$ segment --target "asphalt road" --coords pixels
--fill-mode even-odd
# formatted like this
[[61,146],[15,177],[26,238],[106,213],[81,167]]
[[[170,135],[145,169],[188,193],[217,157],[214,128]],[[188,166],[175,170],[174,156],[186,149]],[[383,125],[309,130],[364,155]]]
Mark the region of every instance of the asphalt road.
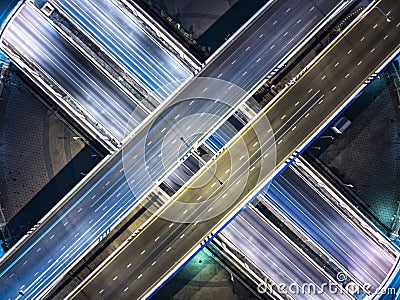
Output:
[[[58,33],[46,17],[33,5],[24,5],[22,9],[8,26],[2,37],[2,41],[8,42],[27,58],[38,66],[56,82],[98,122],[119,140],[123,139],[125,127],[129,120],[136,126],[141,123],[147,115],[133,100],[124,93],[77,50]],[[130,117],[135,110],[134,119]]]
[[233,83],[245,90],[249,90],[261,78],[267,77],[266,71],[272,69],[281,58],[293,47],[341,1],[323,1],[314,0],[310,1],[300,0],[302,1],[278,1],[272,5],[272,9],[268,10],[259,18],[252,23],[251,28],[257,30],[247,30],[241,35],[216,58],[213,62],[213,68],[207,68],[202,72],[201,76],[223,79]]
[[271,185],[267,193],[267,198],[270,203],[285,213],[297,228],[301,228],[314,241],[328,253],[332,255],[347,271],[363,284],[369,284],[372,286],[371,291],[374,291],[383,281],[395,263],[395,258],[387,256],[380,248],[376,241],[372,241],[357,229],[335,209],[330,205],[312,184],[305,180],[296,172],[291,168],[287,168]]
[[[222,152],[208,169],[203,169],[196,179],[190,183],[189,187],[181,190],[176,196],[176,200],[168,205],[160,216],[156,218],[140,232],[113,261],[101,270],[93,280],[76,295],[76,299],[107,299],[115,297],[119,299],[138,299],[149,287],[148,283],[162,277],[166,270],[170,270],[176,260],[193,247],[193,241],[200,241],[207,231],[221,221],[219,214],[236,207],[238,203],[243,202],[246,196],[259,179],[266,165],[271,169],[274,165],[274,161],[267,162],[259,158],[267,154],[274,157],[273,139],[270,132],[259,130],[265,127],[261,127],[257,130],[249,129],[247,134],[230,146],[228,151]],[[209,169],[213,169],[217,177],[222,181],[223,185],[219,184],[216,178],[210,176]],[[268,143],[264,150],[260,150],[259,143]],[[199,218],[207,219],[207,221],[199,222]],[[238,198],[242,201],[234,201]]]
[[149,37],[136,23],[127,16],[109,0],[52,0],[48,2],[53,4],[76,22],[96,41],[120,64],[133,75],[138,82],[149,91],[154,93],[160,101],[164,100],[190,76],[190,72],[181,65],[179,61],[166,51],[154,39]]
[[[64,206],[45,224],[33,233],[27,241],[0,266],[0,294],[8,298],[18,298],[18,291],[22,289],[29,298],[34,297],[70,266],[74,263],[81,253],[118,221],[118,217],[131,209],[137,204],[136,200],[157,185],[154,181],[173,167],[177,161],[177,155],[182,155],[188,151],[186,145],[180,141],[182,136],[191,146],[212,127],[218,119],[234,108],[244,92],[215,80],[194,79],[166,109],[156,115],[149,124],[141,129],[124,147],[122,151],[127,159],[121,161],[122,152],[116,153],[102,169],[71,197],[70,201]],[[283,43],[279,49],[287,52],[301,37],[297,31],[296,22],[305,15],[310,19],[310,11],[314,13],[313,23],[303,23],[301,28],[312,29],[317,22],[323,18],[323,12],[332,9],[338,1],[300,1],[301,6],[293,5],[293,1],[279,1],[279,6],[273,6],[251,26],[220,56],[206,68],[199,76],[207,76],[211,73],[219,75],[218,71],[211,71],[227,68],[230,72],[224,72],[224,79],[234,81],[240,85],[241,80],[246,80],[244,87],[253,85],[273,66],[279,61],[276,57],[274,62],[269,60],[267,55],[263,61],[255,62],[249,59],[251,52],[245,51],[249,45],[259,54],[264,56],[277,40]],[[280,36],[278,32],[270,30],[271,24],[276,21],[291,29]],[[237,78],[237,70],[231,66],[239,65],[249,73]],[[219,101],[205,100],[201,98],[215,99],[217,94]],[[130,192],[129,184],[135,192],[135,196]],[[192,100],[193,95],[197,96],[196,101]],[[162,153],[162,164],[159,154]],[[174,124],[173,128],[166,132]]]
[[[256,136],[253,130],[248,129],[230,147],[221,153],[215,161],[218,176],[228,185],[229,190],[225,190],[225,185],[206,185],[199,189],[186,188],[175,197],[174,205],[168,206],[160,217],[156,218],[133,239],[130,244],[90,278],[75,295],[75,299],[108,299],[117,296],[121,299],[141,298],[151,291],[151,286],[164,278],[174,266],[178,266],[185,255],[197,249],[206,236],[215,229],[220,222],[248,201],[248,195],[254,188],[261,189],[261,184],[258,179],[262,164],[273,146],[269,145],[261,150],[255,142],[263,143],[265,137]],[[298,146],[311,135],[317,126],[325,121],[370,75],[386,57],[390,56],[399,45],[400,35],[400,4],[388,0],[380,2],[380,8],[384,11],[390,11],[392,22],[388,22],[377,8],[365,17],[344,37],[312,68],[273,105],[269,108],[266,114],[272,126],[276,143],[277,165],[283,164]],[[240,166],[240,172],[226,175],[226,171],[235,167],[229,165],[237,161],[226,157],[243,153],[239,141],[244,141],[251,158],[247,163]],[[187,201],[196,201],[196,199],[207,199],[204,205],[196,206],[190,214],[185,210],[173,208],[175,204]],[[233,204],[217,217],[201,222],[195,222],[213,209],[218,211],[228,200],[235,200]],[[172,222],[163,218],[164,214],[172,215],[181,222],[190,216],[192,223]],[[230,194],[238,191],[229,187],[242,187],[242,193],[237,197]],[[265,121],[258,118],[252,127],[262,127]],[[203,172],[196,177],[200,182],[207,172]],[[242,177],[246,170],[249,172],[247,179]],[[268,172],[271,176],[274,169]],[[217,195],[212,194],[216,189]]]
[[[335,283],[325,275],[305,258],[298,248],[295,247],[279,234],[275,228],[274,228],[250,208],[246,208],[220,233],[230,241],[265,273],[277,284],[282,284],[286,286],[284,290],[290,294],[296,299],[315,299],[316,295],[312,293],[307,293],[306,284],[310,284],[317,292],[320,287],[324,293],[318,294],[318,299],[349,299],[350,297],[343,293],[331,293],[328,287],[323,288],[324,284]],[[304,293],[298,292],[304,287]]]
[[233,138],[244,125],[244,122],[240,120],[234,115],[229,119],[212,135],[207,140],[203,146],[207,146],[210,151],[205,151],[207,152],[189,156],[172,174],[170,174],[164,182],[166,184],[174,191],[178,191],[200,168],[226,144]]

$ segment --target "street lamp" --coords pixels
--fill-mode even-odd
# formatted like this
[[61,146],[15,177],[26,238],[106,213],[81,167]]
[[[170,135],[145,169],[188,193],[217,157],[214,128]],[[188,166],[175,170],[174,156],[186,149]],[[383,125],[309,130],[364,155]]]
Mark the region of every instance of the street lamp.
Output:
[[385,13],[377,6],[373,7],[376,8],[379,12],[385,16],[387,22],[391,22],[391,18]]

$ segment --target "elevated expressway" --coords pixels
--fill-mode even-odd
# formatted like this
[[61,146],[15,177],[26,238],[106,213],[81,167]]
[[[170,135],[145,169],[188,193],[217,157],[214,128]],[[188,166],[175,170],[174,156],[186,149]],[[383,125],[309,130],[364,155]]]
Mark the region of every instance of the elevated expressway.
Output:
[[[89,58],[85,51],[58,26],[29,1],[21,6],[2,33],[1,40],[1,46],[5,53],[36,83],[54,98],[56,102],[89,131],[110,147],[115,147],[124,138],[125,128],[130,119],[137,127],[155,109],[145,106],[126,89],[116,83],[102,67],[101,62]],[[146,46],[147,57],[143,55],[143,49],[139,52],[132,49],[135,45],[131,45],[118,52],[115,51],[117,43],[104,30],[102,39],[104,47],[113,45],[113,50],[116,56],[115,60],[124,61],[121,53],[130,53],[130,61],[136,61],[135,69],[141,77],[144,85],[152,89],[160,89],[163,85],[180,83],[191,76],[179,63],[136,27],[135,23],[129,19],[125,18],[125,27],[132,26],[131,38],[138,39]],[[156,70],[152,64],[155,59],[162,66]],[[110,6],[108,10],[117,14],[119,10]],[[163,81],[158,81],[156,75],[162,77]],[[112,31],[111,25],[104,27]],[[169,90],[163,90],[163,96]]]
[[[281,94],[277,100],[267,107],[212,161],[156,215],[93,273],[71,296],[76,299],[107,298],[118,297],[122,299],[147,298],[190,257],[240,211],[244,205],[262,189],[266,183],[285,167],[298,152],[311,141],[321,128],[326,126],[336,113],[344,108],[366,85],[398,52],[400,36],[400,4],[385,0],[376,2],[380,9],[370,7],[360,19],[309,67],[301,79]],[[209,169],[213,169],[223,185],[211,180],[199,189],[200,182],[207,182],[210,176]],[[273,155],[276,147],[276,165],[265,174],[264,166],[271,162],[267,159]],[[182,203],[195,202],[200,199],[204,202],[194,205],[188,205],[187,210],[177,209]],[[269,136],[267,130],[262,131],[266,123],[267,117],[272,127],[273,136]],[[207,218],[214,211],[224,210],[216,217]],[[385,283],[385,279],[375,285],[376,290]],[[382,11],[390,15],[391,22],[388,22]],[[229,208],[225,206],[227,200],[233,200]],[[248,157],[240,163],[243,153]],[[243,143],[247,151],[243,152]]]
[[110,56],[126,70],[142,87],[146,89],[148,94],[152,93],[159,102],[165,101],[188,77],[191,73],[185,65],[180,66],[181,62],[174,58],[171,53],[165,51],[158,41],[146,34],[140,26],[139,21],[132,19],[110,1],[104,0],[49,0],[48,2],[60,10],[72,23],[77,24],[82,32],[88,36],[93,43],[98,43],[103,49]]
[[[202,78],[195,79],[172,100],[167,107],[163,106],[140,128],[127,137],[127,141],[120,151],[108,157],[55,207],[32,231],[2,258],[0,269],[0,293],[7,298],[22,298],[18,293],[22,290],[27,297],[38,297],[47,292],[56,281],[72,267],[76,261],[97,244],[98,240],[106,234],[137,205],[137,200],[146,197],[158,183],[157,179],[168,174],[177,163],[174,150],[178,148],[181,158],[190,152],[179,138],[184,137],[187,144],[195,147],[210,134],[209,128],[217,124],[222,124],[237,105],[242,102],[246,92],[233,86],[235,84],[246,90],[253,88],[264,80],[266,72],[271,72],[283,56],[288,54],[292,48],[304,42],[303,33],[307,37],[325,21],[324,17],[344,3],[336,1],[299,1],[294,3],[288,0],[276,3],[256,20],[222,53],[213,59],[198,76],[215,77],[211,80]],[[190,117],[192,121],[197,114],[197,122],[192,122],[192,128],[180,128],[174,133],[170,131],[170,143],[166,143],[162,153],[164,165],[160,165],[161,137],[166,135],[165,130],[178,121]],[[130,169],[125,168],[122,159],[123,152],[131,158],[133,164]],[[220,100],[207,100],[220,93]],[[275,48],[279,51],[273,53],[266,50]],[[132,194],[129,184],[135,189],[135,195]],[[194,97],[201,98],[196,101],[189,100]],[[244,72],[238,74],[238,69]]]
[[[257,285],[264,282],[266,277],[277,285],[282,282],[288,287],[292,283],[300,286],[305,283],[314,282],[315,278],[323,277],[329,263],[331,270],[330,281],[345,287],[350,281],[367,295],[371,296],[384,281],[388,277],[398,271],[398,259],[399,253],[383,235],[363,216],[356,213],[354,207],[325,179],[303,160],[298,160],[288,168],[266,189],[256,198],[271,211],[285,224],[290,224],[295,236],[302,239],[306,245],[311,245],[311,249],[315,251],[315,257],[310,256],[307,252],[294,246],[280,247],[280,240],[286,239],[278,236],[279,231],[257,208],[248,207],[237,217],[224,228],[213,241],[224,255],[224,249],[228,249],[228,258],[233,256],[239,266]],[[304,267],[305,259],[317,266],[313,272],[302,272],[313,266]],[[337,281],[338,272],[344,274],[345,280]],[[318,266],[321,256],[326,263]],[[318,269],[323,273],[318,276],[314,274]],[[300,280],[309,275],[312,279]],[[295,299],[301,295],[292,295]],[[367,284],[371,286],[366,290]],[[321,285],[314,283],[317,287]],[[286,292],[290,292],[287,287]]]
[[[356,211],[352,204],[303,159],[297,159],[295,164],[286,169],[256,197],[285,224],[289,223],[296,237],[301,238],[316,251],[317,255],[330,262],[338,272],[346,274],[346,278],[362,290],[367,284],[372,285],[364,292],[371,295],[388,275],[395,270],[399,254],[390,241],[383,236],[370,221]],[[304,267],[280,270],[293,263],[290,259],[302,254],[288,245],[292,252],[291,254],[281,252],[279,238],[275,235],[265,233],[259,224],[263,224],[269,230],[275,230],[261,217],[257,216],[257,209],[247,208],[217,235],[219,239],[222,234],[222,241],[228,241],[233,249],[238,251],[255,264],[261,271],[278,285],[284,278],[280,275],[285,274],[298,285],[302,278],[301,271]],[[218,135],[222,148],[232,138],[233,130],[228,127],[223,133]],[[297,258],[300,266],[304,264],[304,257]],[[250,274],[248,270],[244,269],[245,274]],[[262,239],[267,243],[262,245]],[[256,284],[261,283],[259,278]],[[286,287],[290,284],[285,281]],[[287,264],[283,262],[289,260]]]

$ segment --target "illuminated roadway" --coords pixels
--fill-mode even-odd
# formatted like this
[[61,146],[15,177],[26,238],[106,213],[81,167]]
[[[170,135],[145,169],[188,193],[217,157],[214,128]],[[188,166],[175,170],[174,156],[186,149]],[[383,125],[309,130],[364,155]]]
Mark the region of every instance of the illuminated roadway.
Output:
[[291,168],[287,168],[271,185],[268,191],[264,194],[272,205],[276,207],[285,214],[287,218],[293,222],[297,228],[301,228],[308,236],[333,257],[359,282],[363,284],[369,283],[372,287],[370,291],[374,291],[383,281],[395,263],[396,259],[383,252],[377,243],[372,241],[357,229],[324,199],[320,192],[309,182],[305,180],[296,171]]
[[147,115],[133,100],[124,93],[100,71],[92,64],[86,58],[81,52],[76,49],[58,33],[46,17],[31,3],[23,7],[2,35],[2,44],[11,45],[25,57],[32,61],[59,84],[64,90],[93,116],[99,122],[115,136],[118,140],[122,140],[124,133],[124,129],[132,114],[135,110],[135,120],[131,123],[140,124]]
[[[182,119],[187,114],[192,120],[194,114],[201,112],[222,116],[228,111],[233,109],[222,103],[207,100],[188,101],[181,103],[176,102],[192,95],[200,95],[208,87],[208,91],[204,96],[223,95],[231,107],[235,107],[243,92],[229,93],[229,87],[224,91],[216,81],[211,87],[208,81],[195,80],[195,86],[188,85],[186,97],[184,91],[167,109],[155,116],[155,122],[138,131],[135,137],[123,147],[125,152],[131,151],[130,157],[137,160],[130,170],[124,170],[120,152],[109,158],[107,164],[102,168],[71,196],[71,199],[37,230],[0,266],[0,293],[5,299],[18,297],[18,291],[22,289],[27,297],[32,297],[45,289],[61,273],[65,272],[90,245],[118,221],[118,217],[129,211],[136,203],[125,178],[124,171],[128,172],[129,183],[134,183],[135,192],[138,197],[155,186],[154,180],[145,180],[148,170],[153,178],[158,178],[167,171],[162,169],[159,158],[160,138],[165,135],[164,131],[177,121],[177,114]],[[278,61],[277,52],[286,53],[303,37],[297,31],[309,32],[339,1],[295,1],[286,0],[278,2],[263,14],[219,56],[207,66],[200,76],[213,74],[217,77],[223,72],[220,77],[245,88],[252,86],[264,76]],[[198,125],[189,130],[184,127],[184,136],[189,144],[193,144],[198,136],[193,137],[192,133],[201,129],[206,131],[215,124],[215,117],[199,116]],[[176,156],[167,157],[171,149],[164,152],[164,168],[167,169],[176,164]],[[181,151],[185,152],[183,143],[179,143],[181,130],[166,145],[173,150],[177,148],[173,142],[176,139]],[[146,146],[146,164],[142,153]],[[305,23],[297,23],[300,18]],[[238,76],[238,69],[243,70]]]
[[[225,227],[221,234],[234,244],[236,248],[244,254],[277,284],[282,284],[286,285],[285,291],[290,291],[289,286],[294,292],[298,287],[299,289],[305,284],[313,284],[316,288],[333,281],[319,269],[312,264],[297,247],[287,241],[273,226],[257,213],[249,207],[244,210],[230,223]],[[318,295],[318,299],[352,299],[344,293],[338,293],[334,294],[330,293],[327,286],[322,293]],[[293,298],[310,299],[315,299],[315,295],[306,293],[296,295],[293,293]]]
[[130,72],[139,83],[149,91],[153,91],[158,97],[159,101],[163,101],[191,75],[188,70],[181,66],[179,61],[166,51],[154,40],[144,33],[142,29],[109,0],[51,0],[50,2],[67,14],[85,30],[89,35],[106,49],[109,55],[113,57]]
[[[258,181],[258,173],[265,158],[271,150],[271,138],[267,142],[267,147],[260,151],[256,142],[264,140],[260,136],[256,137],[252,129],[248,129],[227,149],[220,154],[215,161],[218,167],[216,171],[219,178],[225,183],[221,186],[209,184],[199,189],[185,188],[174,198],[176,202],[195,201],[201,196],[202,201],[209,200],[189,213],[175,208],[172,204],[163,210],[163,214],[169,214],[182,221],[191,216],[191,223],[170,221],[158,216],[148,225],[119,253],[89,279],[75,295],[74,299],[107,299],[111,298],[128,299],[147,297],[153,292],[153,286],[158,284],[175,268],[182,264],[182,259],[198,250],[204,238],[216,229],[221,221],[234,213],[248,201],[248,193],[259,191],[263,187]],[[379,3],[381,10],[389,12],[393,22],[388,22],[378,9],[374,9],[333,46],[306,74],[268,109],[266,114],[272,126],[276,142],[277,166],[282,165],[305,140],[312,135],[317,125],[322,123],[346,101],[382,62],[397,52],[400,38],[400,3],[387,0]],[[239,168],[239,174],[225,174],[230,168],[230,163],[238,163],[235,159],[229,160],[229,154],[234,156],[244,152],[238,146],[241,141],[245,141],[248,151],[252,155],[250,160]],[[196,218],[201,218],[212,210],[219,210],[231,193],[235,193],[240,186],[244,189],[232,206],[219,216],[203,222],[196,222]],[[253,124],[254,129],[265,124],[264,118],[259,118]],[[204,170],[191,185],[195,185],[197,180],[202,180],[202,176],[210,176]],[[243,176],[245,170],[249,171],[248,178],[243,182]]]

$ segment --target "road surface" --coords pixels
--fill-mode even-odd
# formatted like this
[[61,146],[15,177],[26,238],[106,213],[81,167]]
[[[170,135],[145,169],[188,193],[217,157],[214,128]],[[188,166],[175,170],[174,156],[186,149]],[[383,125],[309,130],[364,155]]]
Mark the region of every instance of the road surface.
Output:
[[[93,65],[76,49],[57,32],[49,20],[33,4],[23,5],[21,10],[8,26],[2,36],[2,47],[6,43],[19,51],[25,57],[37,65],[56,82],[98,122],[120,141],[124,136],[126,125],[130,119],[133,127],[139,125],[147,115],[135,102],[118,88],[115,84]],[[134,118],[130,117],[135,112]]]
[[[181,265],[186,257],[198,249],[206,236],[214,232],[219,225],[226,223],[233,214],[249,200],[248,196],[253,189],[260,190],[265,182],[259,182],[258,177],[262,164],[273,147],[270,138],[256,135],[253,129],[248,129],[228,148],[219,155],[215,161],[217,168],[216,173],[226,185],[208,184],[200,188],[190,188],[208,174],[204,171],[198,175],[191,185],[176,195],[172,204],[165,208],[161,216],[156,218],[148,225],[125,247],[104,265],[96,270],[74,295],[74,299],[88,299],[92,298],[109,299],[117,296],[121,299],[143,298],[152,293],[154,287],[170,275],[171,270]],[[393,22],[387,22],[385,17],[375,8],[343,37],[293,86],[268,109],[266,114],[272,126],[276,143],[277,166],[283,164],[300,145],[334,112],[342,105],[385,59],[398,51],[400,36],[400,3],[384,0],[379,5],[382,10],[390,13]],[[232,165],[237,159],[228,160],[227,156],[235,156],[244,151],[240,147],[240,141],[244,141],[250,158],[247,164],[243,163],[236,173],[227,175],[226,170],[235,169]],[[198,199],[207,200],[204,205],[197,206],[189,212],[173,206]],[[234,199],[234,203],[217,217],[200,222],[212,210],[218,210],[226,204],[227,199]],[[265,121],[261,117],[253,123],[253,128],[262,127]],[[236,198],[229,193],[235,193],[239,187],[243,188],[242,193]],[[277,168],[273,168],[265,178],[271,178]],[[173,216],[179,221],[169,221],[164,215]],[[247,179],[242,177],[245,171],[249,171]],[[191,223],[181,223],[186,221],[190,216]],[[266,147],[260,149],[256,142]]]
[[131,19],[127,16],[109,0],[51,0],[49,2],[73,19],[94,40],[98,43],[121,65],[145,88],[155,94],[160,101],[164,100],[190,76],[190,72],[181,65],[179,61],[164,49],[159,43],[149,36]]
[[334,257],[347,271],[363,284],[369,284],[372,286],[371,291],[375,291],[377,287],[381,284],[395,263],[395,258],[387,256],[387,254],[382,251],[377,243],[372,241],[357,229],[335,209],[331,206],[311,183],[305,180],[296,172],[291,168],[287,168],[271,185],[267,193],[267,198],[272,205],[284,212],[297,228],[301,228],[314,241],[328,253]]
[[[124,169],[121,152],[116,153],[85,185],[72,195],[70,201],[64,206],[41,227],[32,234],[29,239],[0,266],[0,293],[6,298],[16,298],[21,288],[30,297],[34,297],[74,263],[84,250],[118,221],[118,216],[123,215],[136,205],[135,199],[156,185],[149,177],[157,179],[176,163],[176,157],[169,152],[178,149],[183,153],[185,145],[179,142],[182,135],[190,145],[201,137],[195,132],[207,131],[215,124],[216,116],[219,118],[235,107],[244,92],[220,82],[200,79],[195,79],[171,104],[167,109],[157,114],[149,125],[140,130],[123,148],[124,155],[128,155],[132,162],[130,167]],[[219,56],[204,69],[204,75],[213,74],[218,78],[220,70],[224,70],[223,78],[244,87],[252,86],[258,81],[281,59],[267,53],[277,47],[286,53],[303,37],[296,31],[301,27],[310,30],[324,17],[324,13],[334,8],[339,1],[300,1],[293,5],[293,1],[287,0],[274,5],[241,35]],[[167,135],[165,130],[177,122],[177,115],[179,120],[187,116],[192,120],[189,125],[185,124],[179,131],[169,131],[169,138],[163,158],[164,165],[160,164],[159,158],[161,143],[160,138]],[[191,100],[194,94],[215,99],[216,95],[225,99],[225,103],[199,99]],[[283,33],[279,31],[271,31],[271,26],[275,21],[288,30]],[[313,23],[295,24],[304,15],[309,19],[313,19]],[[250,55],[263,55],[264,60],[255,61],[249,59]],[[237,77],[236,66],[248,72],[244,75]],[[130,192],[128,183],[132,185],[135,195]],[[270,49],[277,41],[281,47],[276,46]],[[44,248],[46,255],[39,254]],[[183,99],[190,99],[183,102],[178,102]],[[269,60],[270,56],[276,60]]]
[[[327,284],[330,282],[334,285],[334,280],[330,279],[325,275],[309,261],[299,249],[282,237],[272,225],[268,223],[254,211],[250,208],[246,208],[220,233],[236,246],[235,247],[243,253],[277,284],[283,284],[287,287],[283,289],[296,299],[315,299],[316,296],[312,293],[300,293],[302,286],[306,292],[305,284],[310,284],[317,292],[320,287],[324,293],[319,294],[317,299],[352,299],[345,294],[340,292],[333,294],[330,292],[328,287],[323,288],[323,283]],[[293,289],[294,293],[289,292]]]

